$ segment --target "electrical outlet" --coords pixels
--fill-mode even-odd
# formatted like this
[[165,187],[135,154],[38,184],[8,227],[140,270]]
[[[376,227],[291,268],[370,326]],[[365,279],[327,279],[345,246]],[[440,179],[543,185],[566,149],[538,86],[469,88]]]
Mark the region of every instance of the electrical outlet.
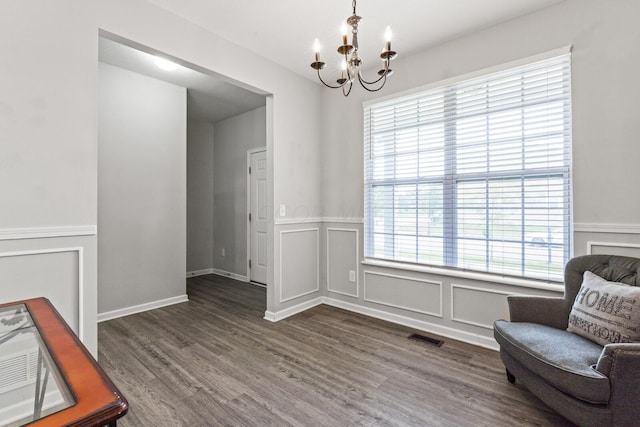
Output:
[[351,282],[355,282],[356,280],[356,275],[355,271],[351,270],[349,272],[349,281]]
[[226,256],[226,250],[225,248],[221,248],[221,256],[224,257]]

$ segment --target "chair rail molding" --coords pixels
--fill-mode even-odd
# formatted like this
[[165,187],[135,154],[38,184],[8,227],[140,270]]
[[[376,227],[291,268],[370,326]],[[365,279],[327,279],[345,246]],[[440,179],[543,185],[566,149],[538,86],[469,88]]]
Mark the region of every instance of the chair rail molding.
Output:
[[281,217],[274,220],[275,225],[279,225],[321,223],[332,223],[355,224],[364,224],[364,218],[354,217],[297,217],[285,218]]
[[605,233],[622,234],[640,234],[640,224],[627,224],[605,223],[574,223],[574,231],[577,232]]
[[24,228],[12,228],[0,229],[0,240],[17,240],[28,239],[51,238],[65,237],[84,236],[90,236],[97,235],[97,225],[80,225],[78,226],[42,227]]

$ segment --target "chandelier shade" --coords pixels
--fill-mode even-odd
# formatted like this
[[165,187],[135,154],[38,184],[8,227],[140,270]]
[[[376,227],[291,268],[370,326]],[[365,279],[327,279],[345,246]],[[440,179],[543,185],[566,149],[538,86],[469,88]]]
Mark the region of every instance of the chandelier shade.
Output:
[[[352,1],[353,14],[346,20],[346,24],[343,24],[342,37],[342,44],[338,46],[337,51],[342,58],[342,70],[335,84],[329,83],[323,79],[321,72],[327,64],[320,59],[320,44],[317,38],[314,43],[315,59],[310,65],[317,73],[319,80],[327,87],[335,89],[342,89],[343,96],[348,96],[356,79],[365,90],[372,92],[376,92],[383,88],[386,83],[387,77],[391,75],[393,71],[390,67],[390,61],[396,57],[397,53],[391,49],[391,29],[387,27],[385,33],[385,45],[380,55],[382,62],[382,66],[378,73],[377,78],[370,80],[364,78],[362,72],[362,67],[363,61],[359,58],[358,27],[363,18],[357,15],[356,10],[356,0]],[[351,44],[348,39],[349,26],[351,34]]]

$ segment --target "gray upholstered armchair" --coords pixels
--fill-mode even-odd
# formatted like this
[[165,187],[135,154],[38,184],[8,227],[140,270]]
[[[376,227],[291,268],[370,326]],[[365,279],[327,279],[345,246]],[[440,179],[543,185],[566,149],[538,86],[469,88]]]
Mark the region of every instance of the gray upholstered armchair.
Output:
[[[584,272],[590,271],[610,282],[616,282],[633,286],[640,286],[640,259],[609,255],[589,255],[575,258],[568,262],[565,269],[565,290],[563,298],[508,296],[511,321],[497,320],[494,325],[494,335],[500,346],[500,354],[506,369],[509,382],[514,383],[516,378],[545,403],[571,421],[581,426],[640,426],[640,343],[609,343],[604,346],[567,330],[569,319],[576,297],[581,290]],[[624,309],[631,309],[633,305],[626,303]]]

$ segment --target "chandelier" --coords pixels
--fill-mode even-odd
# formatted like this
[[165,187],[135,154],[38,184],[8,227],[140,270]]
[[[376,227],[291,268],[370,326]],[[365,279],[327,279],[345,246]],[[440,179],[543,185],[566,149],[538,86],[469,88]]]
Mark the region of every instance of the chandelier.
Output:
[[[348,96],[356,79],[362,87],[371,92],[379,91],[385,84],[388,76],[392,75],[392,71],[389,65],[391,60],[397,56],[396,52],[391,50],[391,32],[389,27],[386,28],[385,36],[386,42],[385,46],[380,55],[383,64],[381,69],[379,70],[377,79],[371,81],[367,80],[363,77],[361,68],[363,63],[358,54],[358,25],[363,19],[356,14],[356,0],[352,0],[353,13],[346,21],[346,25],[343,24],[342,37],[342,44],[337,48],[337,52],[343,57],[342,62],[342,70],[340,76],[336,81],[337,85],[327,83],[321,76],[321,70],[325,67],[326,63],[320,60],[320,45],[317,37],[314,44],[315,56],[315,61],[311,63],[311,67],[316,70],[320,81],[327,87],[337,89],[341,88],[344,96]],[[352,39],[350,45],[348,42],[348,29],[347,25],[351,27]]]

